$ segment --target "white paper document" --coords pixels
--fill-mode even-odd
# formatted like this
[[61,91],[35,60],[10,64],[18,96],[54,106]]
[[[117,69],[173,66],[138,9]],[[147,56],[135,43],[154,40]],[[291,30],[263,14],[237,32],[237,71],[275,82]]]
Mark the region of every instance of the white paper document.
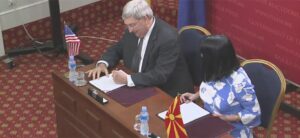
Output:
[[[197,119],[204,116],[209,114],[209,112],[204,109],[196,104],[192,102],[191,102],[187,104],[184,104],[186,103],[180,105],[181,117],[182,115],[183,123],[185,124]],[[167,112],[167,109],[166,111],[159,113],[158,116],[163,119],[165,119],[165,116]]]
[[89,83],[96,87],[102,91],[106,93],[113,90],[118,88],[124,86],[124,84],[117,84],[113,81],[112,74],[109,74],[109,76],[103,76],[97,79],[89,81],[91,82]]

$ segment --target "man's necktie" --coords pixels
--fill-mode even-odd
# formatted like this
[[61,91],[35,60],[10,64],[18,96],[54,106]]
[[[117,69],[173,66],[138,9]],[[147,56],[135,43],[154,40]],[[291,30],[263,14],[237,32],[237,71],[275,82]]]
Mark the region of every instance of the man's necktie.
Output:
[[131,66],[133,70],[133,71],[138,72],[139,70],[139,66],[141,58],[141,53],[143,42],[143,38],[141,38],[139,42],[135,53],[132,60],[132,66]]

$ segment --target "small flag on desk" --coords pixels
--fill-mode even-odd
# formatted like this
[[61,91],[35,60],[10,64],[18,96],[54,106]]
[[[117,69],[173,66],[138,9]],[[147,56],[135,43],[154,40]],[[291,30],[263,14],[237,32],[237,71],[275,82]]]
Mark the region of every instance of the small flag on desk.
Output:
[[65,25],[64,31],[65,33],[65,38],[67,45],[68,55],[71,56],[75,56],[79,54],[80,40],[73,32],[68,26],[69,25]]
[[180,96],[177,96],[174,101],[169,108],[166,114],[165,121],[165,126],[167,130],[167,137],[170,138],[186,138],[188,137],[183,122],[180,110]]

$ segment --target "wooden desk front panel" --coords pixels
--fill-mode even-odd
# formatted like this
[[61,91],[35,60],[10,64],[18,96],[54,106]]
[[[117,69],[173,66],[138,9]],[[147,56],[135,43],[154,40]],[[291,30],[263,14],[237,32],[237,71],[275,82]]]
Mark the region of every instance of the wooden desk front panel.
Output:
[[118,121],[116,120],[106,112],[100,108],[96,106],[94,102],[92,101],[93,99],[87,96],[83,96],[78,89],[67,83],[60,78],[53,74],[54,95],[55,99],[55,105],[57,121],[57,127],[58,137],[116,137],[114,138],[123,137],[129,137],[131,138],[138,137],[137,133],[133,133],[127,128]]
[[[166,131],[164,125],[164,121],[157,117],[157,114],[167,109],[174,99],[162,91],[157,88],[158,94],[155,95],[128,107],[124,107],[103,93],[98,94],[101,96],[108,99],[109,103],[105,105],[101,105],[93,99],[87,94],[87,90],[90,85],[82,87],[77,87],[72,84],[60,73],[53,73],[53,80],[55,104],[57,119],[57,129],[58,137],[63,138],[91,137],[92,138],[100,137],[109,138],[119,138],[123,137],[128,138],[142,137],[139,133],[133,129],[135,117],[140,111],[142,106],[147,106],[150,117],[149,126],[151,132],[160,137],[166,137]],[[215,137],[224,137],[228,136],[228,132],[224,134],[215,134]],[[214,127],[214,129],[204,130],[205,131],[213,132],[218,127]],[[210,124],[202,124],[206,126]]]

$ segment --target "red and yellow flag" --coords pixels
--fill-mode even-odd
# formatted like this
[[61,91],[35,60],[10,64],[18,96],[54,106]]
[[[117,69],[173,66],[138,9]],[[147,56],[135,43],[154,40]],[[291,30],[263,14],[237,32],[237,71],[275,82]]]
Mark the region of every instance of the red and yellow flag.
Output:
[[166,114],[165,121],[165,125],[167,130],[167,134],[168,138],[186,138],[188,137],[187,134],[186,130],[185,130],[181,114],[180,109],[180,96],[177,96],[174,101],[169,108],[167,113]]

